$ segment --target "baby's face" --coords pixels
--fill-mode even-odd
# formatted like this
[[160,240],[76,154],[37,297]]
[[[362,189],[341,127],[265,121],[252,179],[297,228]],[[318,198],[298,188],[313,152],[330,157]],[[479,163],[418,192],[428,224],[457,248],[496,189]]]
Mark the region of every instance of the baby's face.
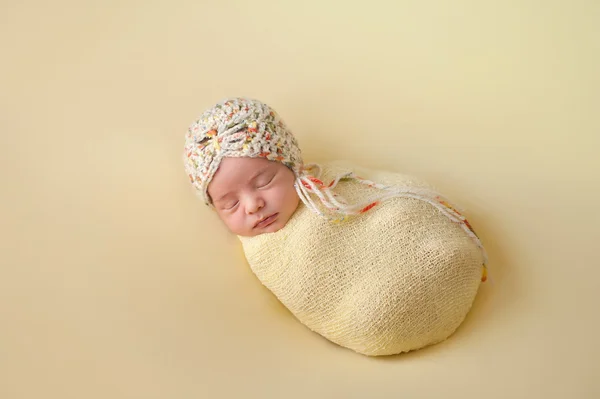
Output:
[[208,191],[218,214],[230,231],[239,236],[254,236],[265,233],[274,232],[284,227],[299,205],[299,198],[294,186],[295,178],[294,173],[284,165],[280,163],[257,158],[224,158],[208,187]]

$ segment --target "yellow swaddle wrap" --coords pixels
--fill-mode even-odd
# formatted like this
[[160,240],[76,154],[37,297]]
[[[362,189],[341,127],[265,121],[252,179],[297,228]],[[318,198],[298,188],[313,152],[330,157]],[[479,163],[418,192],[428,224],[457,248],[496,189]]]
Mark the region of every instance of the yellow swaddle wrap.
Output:
[[[366,355],[388,355],[413,350],[442,341],[452,334],[464,319],[472,304],[482,278],[483,255],[481,250],[460,224],[453,221],[430,203],[417,199],[400,197],[388,199],[366,213],[352,217],[342,223],[333,223],[320,217],[302,204],[282,230],[252,237],[240,237],[248,263],[260,281],[307,327],[335,343]],[[369,180],[401,187],[430,188],[427,184],[401,174],[352,169]],[[351,180],[339,182],[335,191],[349,201],[370,195],[375,189]],[[323,166],[322,179],[328,181],[347,170],[341,163]]]

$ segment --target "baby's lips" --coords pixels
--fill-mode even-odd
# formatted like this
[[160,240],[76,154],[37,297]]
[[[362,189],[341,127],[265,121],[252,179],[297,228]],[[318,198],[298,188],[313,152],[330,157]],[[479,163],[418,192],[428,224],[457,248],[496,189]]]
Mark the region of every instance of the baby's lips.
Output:
[[255,228],[263,221],[269,217],[263,217],[265,218],[260,218],[254,225],[253,227]]
[[254,225],[254,229],[255,228],[261,223],[267,219],[268,219],[272,217],[277,215],[277,213],[273,214],[269,216],[259,219],[259,221]]

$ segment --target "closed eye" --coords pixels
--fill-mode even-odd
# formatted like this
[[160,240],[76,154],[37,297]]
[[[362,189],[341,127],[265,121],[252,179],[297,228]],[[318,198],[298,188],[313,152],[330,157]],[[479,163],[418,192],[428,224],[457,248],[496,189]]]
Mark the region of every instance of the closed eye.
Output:
[[274,174],[269,180],[265,182],[261,182],[257,187],[260,188],[264,188],[270,184],[273,180],[275,176]]
[[240,201],[236,201],[231,203],[223,207],[224,210],[232,210],[236,207],[239,202]]

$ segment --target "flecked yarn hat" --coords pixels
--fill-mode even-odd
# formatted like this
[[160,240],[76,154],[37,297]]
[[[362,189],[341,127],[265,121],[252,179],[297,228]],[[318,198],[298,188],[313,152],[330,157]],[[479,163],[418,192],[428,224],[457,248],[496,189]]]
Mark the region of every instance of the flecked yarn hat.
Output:
[[[450,202],[439,194],[429,189],[383,185],[360,177],[351,172],[339,175],[327,185],[319,179],[321,168],[315,164],[304,164],[298,142],[283,121],[271,107],[255,99],[241,98],[229,98],[206,110],[189,128],[185,138],[185,154],[184,159],[185,169],[194,187],[207,205],[212,206],[207,190],[222,160],[226,157],[240,157],[261,158],[282,163],[292,170],[296,177],[295,187],[301,201],[315,213],[334,222],[346,220],[350,216],[366,212],[388,198],[395,197],[415,198],[430,203],[453,221],[461,225],[463,229],[477,244],[483,251],[483,246],[468,222]],[[356,203],[349,203],[333,190],[341,180],[353,180],[379,190],[377,194]]]
[[234,98],[224,100],[206,111],[189,127],[185,141],[185,168],[192,183],[207,205],[212,205],[207,189],[222,160],[226,157],[239,157],[262,158],[283,163],[288,167],[298,176],[303,165],[300,148],[295,138],[274,110],[265,104],[257,100],[242,98]]

